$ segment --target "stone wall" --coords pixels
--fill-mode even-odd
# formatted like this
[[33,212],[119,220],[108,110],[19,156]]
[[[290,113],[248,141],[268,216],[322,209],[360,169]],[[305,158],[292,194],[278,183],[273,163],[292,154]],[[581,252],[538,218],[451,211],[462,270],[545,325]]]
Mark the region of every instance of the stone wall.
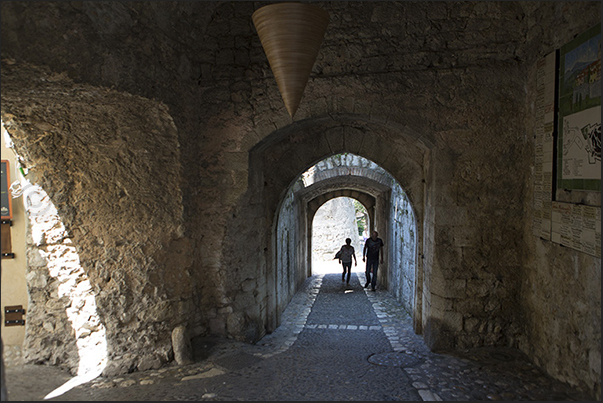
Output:
[[[57,294],[63,280],[51,280],[48,276],[60,277],[81,265],[90,282],[101,320],[107,330],[110,361],[106,373],[120,373],[134,369],[156,368],[171,360],[170,333],[173,327],[194,315],[193,297],[194,289],[188,269],[191,265],[190,243],[183,235],[179,148],[175,127],[164,105],[138,97],[105,89],[76,84],[64,75],[2,60],[2,119],[28,172],[27,179],[47,192],[67,233],[56,235],[50,230],[34,237],[30,243],[37,246],[28,251],[28,279],[31,300],[26,338],[27,360],[35,362],[45,361],[72,366],[79,360],[72,349],[81,329],[72,330],[68,319],[56,312],[71,305],[72,301]],[[66,242],[73,257],[67,263],[51,256]],[[77,275],[68,281],[83,285]],[[50,332],[41,340],[39,331]],[[17,93],[26,93],[28,97],[18,97]]]
[[107,364],[107,348],[106,329],[100,318],[91,284],[82,266],[73,241],[62,222],[57,210],[44,190],[38,186],[30,184],[24,179],[22,184],[23,188],[23,196],[29,219],[27,242],[27,281],[31,308],[28,313],[27,334],[24,345],[24,361],[31,363],[49,363],[53,365],[64,365],[70,368],[75,375],[101,374]]
[[[524,336],[519,346],[540,367],[550,374],[563,381],[585,390],[590,390],[596,400],[601,400],[601,259],[560,245],[533,235],[531,226],[534,215],[534,162],[530,167],[530,174],[526,177],[524,237],[526,251],[519,300],[521,308],[521,321],[524,325]],[[527,37],[529,46],[542,49],[528,60],[526,127],[529,151],[534,159],[537,97],[537,62],[546,55],[558,49],[579,34],[600,22],[600,3],[589,3],[589,8],[582,13],[571,12],[565,5],[550,4],[544,7],[535,7]],[[600,206],[601,198],[600,192],[591,192],[587,197],[574,199],[574,203]],[[558,28],[550,32],[542,30],[538,23],[541,18],[549,20]]]
[[401,187],[396,183],[392,188],[392,192],[389,213],[390,231],[388,238],[387,250],[390,255],[389,288],[412,318],[421,311],[416,307],[417,271],[417,243],[417,225],[413,208]]
[[277,219],[276,248],[276,262],[275,266],[276,276],[277,311],[282,312],[285,308],[295,293],[300,282],[304,280],[307,276],[307,269],[303,266],[305,251],[299,250],[298,245],[302,244],[302,233],[299,228],[305,223],[300,218],[300,211],[301,207],[292,190],[290,190],[284,198],[281,205]]

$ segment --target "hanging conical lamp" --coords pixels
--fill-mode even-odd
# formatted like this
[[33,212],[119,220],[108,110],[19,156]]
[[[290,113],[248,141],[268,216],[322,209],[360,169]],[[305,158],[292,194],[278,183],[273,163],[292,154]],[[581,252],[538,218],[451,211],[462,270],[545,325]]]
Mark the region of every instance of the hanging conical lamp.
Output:
[[325,33],[329,20],[329,14],[324,10],[311,4],[294,2],[286,2],[267,5],[255,11],[252,15],[252,19],[280,91],[286,108],[292,118],[298,107]]

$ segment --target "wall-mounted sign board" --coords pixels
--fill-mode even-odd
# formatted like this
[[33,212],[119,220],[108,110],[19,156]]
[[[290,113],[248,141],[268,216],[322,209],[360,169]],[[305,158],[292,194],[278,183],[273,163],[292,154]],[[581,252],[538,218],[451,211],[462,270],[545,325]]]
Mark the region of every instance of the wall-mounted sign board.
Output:
[[588,30],[557,51],[552,52],[538,62],[536,78],[536,107],[534,135],[535,143],[534,176],[534,205],[533,234],[545,240],[600,258],[601,254],[601,206],[580,204],[566,200],[567,196],[562,192],[588,192],[601,190],[601,132],[600,23]]
[[558,131],[557,160],[557,189],[601,192],[601,27],[600,23],[574,39],[560,49],[559,68]]
[[9,160],[1,160],[1,220],[12,220],[12,201],[11,196],[9,190],[10,183]]

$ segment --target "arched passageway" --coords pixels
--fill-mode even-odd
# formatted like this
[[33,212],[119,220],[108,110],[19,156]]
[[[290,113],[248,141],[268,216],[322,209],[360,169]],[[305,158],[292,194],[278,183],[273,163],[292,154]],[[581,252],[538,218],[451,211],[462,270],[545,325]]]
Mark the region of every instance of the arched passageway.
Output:
[[[311,220],[318,208],[329,199],[344,196],[356,199],[365,206],[373,226],[384,238],[401,236],[401,231],[389,223],[392,213],[412,212],[412,227],[414,256],[406,264],[407,270],[414,266],[412,281],[381,272],[380,283],[389,288],[392,282],[401,290],[402,283],[413,282],[412,298],[405,298],[412,310],[415,331],[420,334],[423,328],[422,319],[424,260],[415,258],[423,255],[430,246],[429,238],[426,245],[423,239],[425,228],[431,221],[424,218],[429,211],[424,203],[431,156],[431,142],[404,126],[391,122],[372,122],[368,117],[347,115],[341,116],[334,115],[294,123],[268,136],[250,151],[250,190],[245,207],[255,209],[253,216],[262,216],[265,224],[262,228],[266,269],[266,328],[268,332],[278,327],[280,315],[298,287],[311,273]],[[313,166],[339,155],[343,158],[356,158],[366,165],[349,166],[345,164],[318,172]],[[394,255],[392,247],[387,253],[387,262],[400,261],[400,254]],[[397,198],[403,194],[406,201],[391,204],[392,194]],[[303,202],[293,203],[296,198]]]
[[[298,180],[289,188],[278,211],[275,256],[277,285],[276,290],[279,310],[284,309],[299,283],[312,274],[313,261],[312,257],[313,221],[318,210],[327,202],[342,197],[348,197],[356,200],[363,205],[369,216],[369,231],[377,230],[386,243],[384,264],[379,272],[378,281],[381,287],[392,292],[411,316],[421,317],[421,305],[417,303],[416,266],[416,224],[411,203],[397,181],[386,171],[373,162],[357,155],[345,153],[333,155],[319,162],[300,175]],[[362,251],[358,251],[357,258],[361,261]]]

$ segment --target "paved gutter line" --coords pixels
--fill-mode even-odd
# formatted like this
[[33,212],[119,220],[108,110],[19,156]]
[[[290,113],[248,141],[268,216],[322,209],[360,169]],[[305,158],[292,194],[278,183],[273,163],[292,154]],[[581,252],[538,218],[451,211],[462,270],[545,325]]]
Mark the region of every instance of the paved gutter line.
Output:
[[271,351],[267,352],[254,353],[254,355],[264,358],[268,358],[286,351],[294,344],[297,339],[298,335],[302,332],[306,325],[307,318],[310,313],[320,289],[324,275],[325,274],[321,274],[312,279],[309,285],[307,292],[297,292],[282,314],[281,323],[277,329],[272,334],[264,336],[263,340],[267,343],[272,345]]
[[[371,303],[373,309],[381,324],[381,327],[389,341],[394,352],[406,352],[406,347],[400,343],[398,333],[391,317],[385,310],[382,304],[377,292],[373,291],[368,288],[364,288],[365,293]],[[437,393],[431,391],[428,386],[420,382],[413,382],[412,387],[416,389],[423,401],[443,401]],[[361,280],[361,284],[366,281],[366,277],[364,273],[357,273],[359,280]],[[410,377],[412,368],[403,368],[406,374]]]
[[309,325],[306,325],[305,328],[312,329],[319,329],[342,330],[372,330],[370,331],[378,330],[382,330],[382,326],[374,326],[360,325],[338,324],[340,325],[334,324],[313,324]]

